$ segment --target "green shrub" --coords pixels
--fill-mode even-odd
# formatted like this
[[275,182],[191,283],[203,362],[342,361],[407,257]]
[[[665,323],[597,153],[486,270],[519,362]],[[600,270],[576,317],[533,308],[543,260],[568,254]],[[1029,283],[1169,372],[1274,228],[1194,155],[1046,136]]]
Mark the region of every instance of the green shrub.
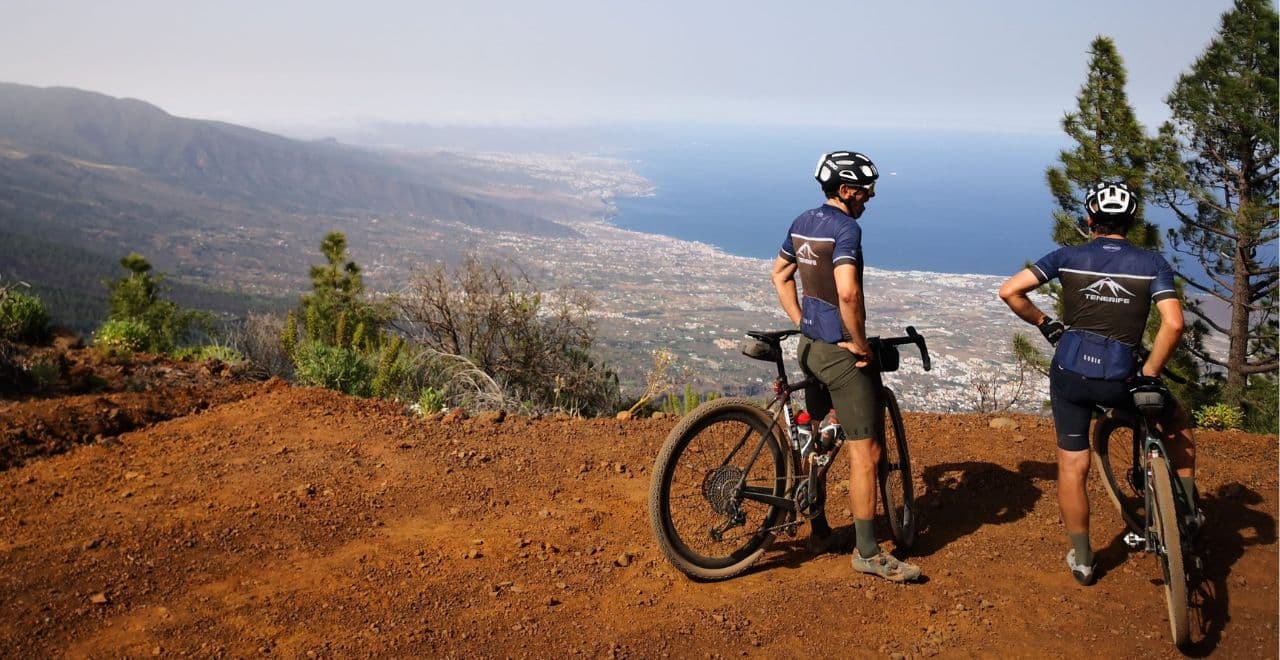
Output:
[[362,354],[352,350],[330,346],[319,342],[306,342],[298,351],[295,365],[297,382],[303,385],[329,388],[354,396],[365,397],[372,396],[374,369]]
[[686,384],[682,398],[679,394],[670,394],[663,401],[661,408],[662,412],[676,416],[686,416],[704,402],[708,402],[724,396],[719,392],[711,391],[700,393],[694,390],[692,384]]
[[1269,375],[1258,374],[1250,376],[1244,402],[1245,420],[1244,429],[1254,433],[1275,434],[1280,431],[1280,392],[1276,378]]
[[218,344],[208,344],[183,348],[174,352],[174,357],[181,360],[200,361],[215,359],[227,364],[240,364],[245,362],[245,357],[233,348],[229,346]]
[[373,395],[382,398],[390,398],[400,389],[399,385],[408,377],[408,372],[403,362],[399,360],[401,350],[404,343],[402,337],[396,336],[390,341],[386,343],[382,349],[373,383]]
[[417,409],[418,413],[425,416],[443,410],[446,402],[444,390],[428,386],[422,389],[417,402]]
[[128,319],[113,319],[105,322],[94,335],[94,346],[108,355],[128,355],[141,350],[147,347],[149,334],[148,328],[140,322]]
[[45,390],[50,389],[57,384],[61,376],[61,367],[56,360],[43,360],[31,366],[28,370],[37,387]]
[[151,264],[139,254],[133,252],[119,261],[128,274],[105,283],[108,289],[109,321],[126,320],[138,324],[145,329],[144,344],[135,350],[144,350],[154,353],[169,353],[174,347],[188,343],[197,332],[211,332],[213,317],[210,313],[184,309],[164,296],[168,290],[165,273],[153,273]]
[[[526,402],[539,412],[566,412],[573,415],[613,415],[622,399],[616,373],[592,358],[596,329],[591,313],[596,303],[577,292],[565,291],[555,296],[544,295],[529,277],[499,265],[485,265],[471,257],[454,269],[443,265],[418,273],[393,300],[411,343],[426,351],[467,363],[464,371],[481,376],[472,380],[485,405],[509,408]],[[460,390],[449,387],[451,404],[466,405],[453,395]]]
[[1197,425],[1201,428],[1213,430],[1240,429],[1244,423],[1244,416],[1241,410],[1226,403],[1219,403],[1200,408],[1194,414]]
[[0,339],[11,341],[36,342],[44,339],[47,335],[50,318],[42,301],[36,296],[12,290],[4,290],[0,295]]

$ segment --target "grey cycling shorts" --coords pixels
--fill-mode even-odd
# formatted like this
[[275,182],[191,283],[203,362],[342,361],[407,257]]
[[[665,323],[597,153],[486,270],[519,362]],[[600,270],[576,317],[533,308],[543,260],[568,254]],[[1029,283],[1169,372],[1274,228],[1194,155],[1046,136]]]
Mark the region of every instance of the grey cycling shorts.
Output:
[[[802,336],[797,349],[801,368],[807,376],[813,376],[826,385],[830,398],[829,406],[834,407],[840,424],[849,440],[867,439],[873,436],[877,419],[880,379],[878,371],[870,367],[856,368],[856,357],[846,349],[836,345]],[[806,399],[810,414],[817,418],[826,413],[822,401],[815,401],[807,392]]]

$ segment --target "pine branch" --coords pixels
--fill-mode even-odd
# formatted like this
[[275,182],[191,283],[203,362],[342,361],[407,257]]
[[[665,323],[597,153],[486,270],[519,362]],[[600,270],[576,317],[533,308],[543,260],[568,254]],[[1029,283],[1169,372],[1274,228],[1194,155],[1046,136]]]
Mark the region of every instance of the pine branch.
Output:
[[[1260,174],[1256,177],[1250,180],[1251,185],[1263,182],[1280,174],[1280,168],[1274,168],[1269,171]],[[1269,161],[1272,158],[1269,156],[1263,160]]]
[[[1201,243],[1195,245],[1198,252],[1194,253],[1189,252],[1175,248],[1175,250],[1182,252],[1191,256],[1195,256],[1200,264],[1206,267],[1204,271],[1206,277],[1223,290],[1230,291],[1234,290],[1232,284],[1219,279],[1208,267],[1211,262],[1206,253],[1206,246]],[[1196,286],[1207,292],[1212,293],[1222,299],[1229,301],[1229,299],[1223,297],[1217,293],[1201,286],[1184,273],[1179,271],[1178,275],[1182,277],[1194,286]],[[1217,263],[1216,259],[1213,263]]]
[[1256,301],[1272,294],[1280,287],[1280,276],[1274,275],[1254,285],[1255,291],[1249,302]]
[[1230,335],[1229,330],[1219,325],[1204,312],[1197,307],[1199,306],[1189,305],[1186,310],[1203,321],[1213,329],[1222,334],[1226,335]]
[[1213,357],[1207,350],[1192,346],[1188,346],[1188,351],[1199,360],[1225,368],[1227,365],[1223,362]]
[[1209,294],[1225,302],[1232,303],[1232,299],[1214,289],[1207,287],[1192,279],[1182,271],[1175,270],[1175,273],[1189,285],[1196,289]]
[[1271,361],[1264,363],[1247,363],[1242,367],[1241,371],[1247,375],[1276,371],[1280,366],[1280,362],[1276,361]]
[[1215,234],[1230,240],[1235,240],[1234,236],[1224,231],[1204,224],[1185,212],[1175,204],[1170,203],[1167,207],[1177,215],[1180,221],[1198,228],[1205,232]]

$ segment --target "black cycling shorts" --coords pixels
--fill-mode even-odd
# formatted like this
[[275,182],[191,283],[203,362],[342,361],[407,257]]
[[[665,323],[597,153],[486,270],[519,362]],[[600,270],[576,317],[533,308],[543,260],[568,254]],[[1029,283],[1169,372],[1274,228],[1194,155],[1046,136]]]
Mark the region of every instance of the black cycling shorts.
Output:
[[1062,449],[1068,451],[1081,451],[1089,449],[1089,428],[1096,404],[1110,408],[1133,409],[1133,399],[1126,381],[1087,378],[1064,369],[1055,359],[1050,366],[1050,398],[1058,445]]

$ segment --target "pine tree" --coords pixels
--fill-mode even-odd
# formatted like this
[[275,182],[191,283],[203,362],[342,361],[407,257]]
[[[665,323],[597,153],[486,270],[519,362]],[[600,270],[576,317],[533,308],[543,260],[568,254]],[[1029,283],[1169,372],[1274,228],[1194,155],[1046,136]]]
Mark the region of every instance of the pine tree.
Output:
[[1277,270],[1272,243],[1277,239],[1277,177],[1280,167],[1277,149],[1278,16],[1268,0],[1236,0],[1232,9],[1223,15],[1217,35],[1187,73],[1180,77],[1167,100],[1172,118],[1161,127],[1154,157],[1153,187],[1161,204],[1171,209],[1182,225],[1168,234],[1173,249],[1199,266],[1190,268],[1180,259],[1175,262],[1180,276],[1193,288],[1228,305],[1231,318],[1224,324],[1214,319],[1199,301],[1191,301],[1187,309],[1201,321],[1230,339],[1226,357],[1195,346],[1196,357],[1226,370],[1224,401],[1239,406],[1245,398],[1250,376],[1277,373]]
[[[1077,98],[1077,110],[1065,115],[1062,121],[1063,131],[1076,142],[1075,147],[1059,152],[1061,165],[1048,167],[1046,174],[1047,182],[1059,208],[1053,212],[1053,238],[1059,245],[1077,245],[1089,240],[1085,227],[1084,194],[1088,187],[1102,180],[1120,180],[1135,190],[1143,190],[1147,177],[1148,142],[1125,93],[1126,72],[1113,40],[1099,35],[1091,44],[1087,76]],[[1136,220],[1128,238],[1133,244],[1152,249],[1159,248],[1159,235],[1155,226],[1145,220],[1140,197]]]
[[[386,311],[364,300],[364,285],[360,266],[348,258],[347,241],[341,232],[330,232],[323,238],[320,248],[326,264],[311,266],[312,292],[301,297],[301,305],[309,339],[340,346],[345,344],[346,328],[366,324],[366,333],[373,333],[385,325]],[[338,338],[339,322],[344,313],[347,317],[342,332],[344,337]]]

